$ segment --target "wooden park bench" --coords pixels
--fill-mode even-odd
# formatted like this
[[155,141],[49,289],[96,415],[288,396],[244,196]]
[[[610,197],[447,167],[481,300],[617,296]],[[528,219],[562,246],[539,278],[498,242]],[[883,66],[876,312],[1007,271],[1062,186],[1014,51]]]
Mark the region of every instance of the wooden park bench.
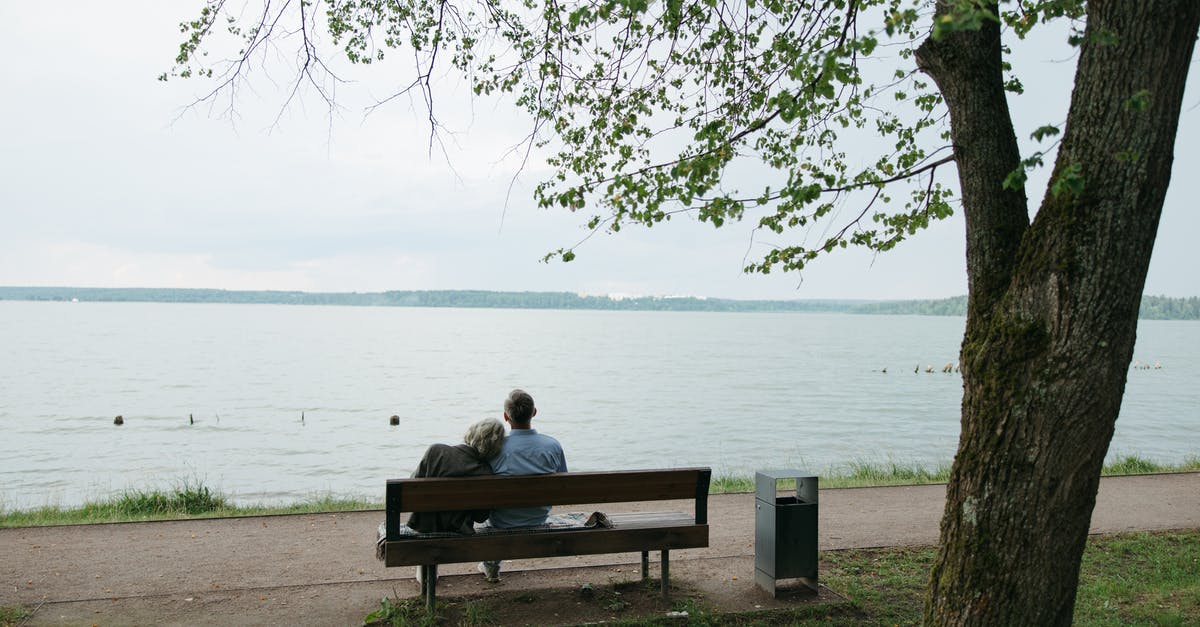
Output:
[[[648,578],[650,550],[661,551],[661,588],[664,596],[669,595],[669,552],[674,549],[708,547],[707,500],[711,471],[707,468],[679,469],[560,473],[543,475],[397,479],[387,481],[385,535],[382,542],[385,566],[420,566],[426,604],[432,609],[436,599],[437,566],[441,564],[500,560],[630,552],[641,552],[643,580]],[[604,512],[612,527],[581,528],[490,530],[468,535],[439,533],[422,535],[401,527],[402,512],[430,512],[673,500],[688,499],[694,502],[694,512],[616,513]]]

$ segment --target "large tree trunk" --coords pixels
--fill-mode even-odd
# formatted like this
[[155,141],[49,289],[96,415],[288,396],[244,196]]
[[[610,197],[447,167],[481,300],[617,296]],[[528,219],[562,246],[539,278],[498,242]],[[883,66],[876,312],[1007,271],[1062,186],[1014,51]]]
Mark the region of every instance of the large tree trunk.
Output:
[[1000,30],[996,23],[922,44],[917,56],[920,67],[935,79],[948,105],[966,215],[970,296],[961,360],[964,385],[960,446],[953,465],[925,617],[929,624],[1028,625],[1071,624],[1080,563],[1102,467],[1119,409],[1135,340],[1138,309],[1167,185],[1184,86],[1200,21],[1200,3],[1195,0],[1093,0],[1087,3],[1087,40],[1082,44],[1070,110],[1055,170],[1055,181],[1077,176],[1083,187],[1046,195],[1031,226],[1023,193],[1002,190],[1004,177],[1018,166],[1017,148],[1001,84]]

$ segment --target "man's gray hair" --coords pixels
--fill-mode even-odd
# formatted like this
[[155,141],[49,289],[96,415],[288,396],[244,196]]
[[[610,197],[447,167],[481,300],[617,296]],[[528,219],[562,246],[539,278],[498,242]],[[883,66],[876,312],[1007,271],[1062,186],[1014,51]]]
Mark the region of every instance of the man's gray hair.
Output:
[[499,419],[489,418],[473,423],[468,429],[464,437],[464,442],[476,450],[482,459],[489,459],[494,457],[500,452],[505,434],[505,426]]
[[514,424],[523,425],[529,424],[535,413],[535,408],[534,401],[530,394],[520,389],[515,389],[510,392],[504,404],[504,412]]

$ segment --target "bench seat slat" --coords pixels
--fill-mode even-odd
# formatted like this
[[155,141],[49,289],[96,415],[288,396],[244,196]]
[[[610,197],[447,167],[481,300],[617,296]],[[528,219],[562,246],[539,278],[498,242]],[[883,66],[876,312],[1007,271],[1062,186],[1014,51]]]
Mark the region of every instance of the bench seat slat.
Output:
[[644,526],[621,526],[611,529],[567,530],[529,534],[464,536],[447,543],[445,538],[429,539],[416,538],[387,542],[386,566],[403,566],[473,562],[482,560],[531,558],[695,548],[707,547],[709,536],[708,525],[695,525],[688,520],[686,526],[653,525],[646,521]]

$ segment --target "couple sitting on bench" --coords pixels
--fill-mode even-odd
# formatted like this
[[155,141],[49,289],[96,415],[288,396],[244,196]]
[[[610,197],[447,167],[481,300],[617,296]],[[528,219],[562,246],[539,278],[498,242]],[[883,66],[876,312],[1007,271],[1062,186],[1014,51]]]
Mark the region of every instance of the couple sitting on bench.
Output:
[[[558,441],[533,429],[531,423],[537,412],[532,397],[524,390],[514,389],[505,400],[503,415],[512,432],[505,438],[503,423],[493,418],[474,423],[467,431],[464,444],[456,445],[434,444],[426,452],[412,477],[461,477],[487,475],[529,475],[567,472],[564,452]],[[507,529],[545,525],[551,508],[547,506],[483,511],[412,513],[406,525],[420,533],[445,532],[471,534],[475,532],[474,523],[486,523],[484,528]],[[484,561],[477,566],[490,582],[498,581],[500,561]],[[421,572],[418,566],[418,583]]]

